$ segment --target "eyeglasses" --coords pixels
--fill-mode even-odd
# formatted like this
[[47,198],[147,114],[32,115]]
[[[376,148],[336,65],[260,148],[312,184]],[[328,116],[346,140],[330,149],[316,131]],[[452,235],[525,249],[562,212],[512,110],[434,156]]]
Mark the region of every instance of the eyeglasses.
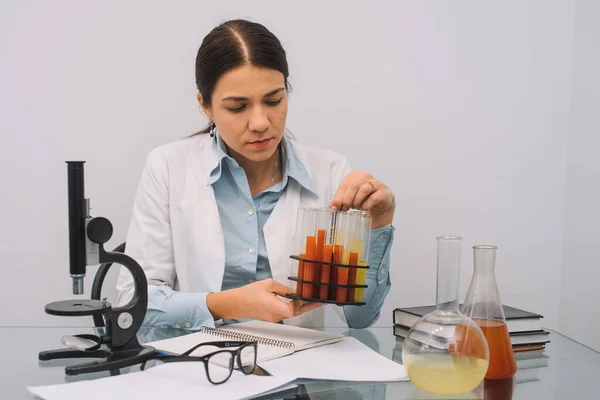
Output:
[[[208,379],[212,384],[220,384],[226,382],[231,376],[236,362],[240,371],[247,375],[253,373],[256,367],[257,346],[259,342],[235,341],[214,341],[199,344],[179,355],[170,356],[168,355],[155,355],[148,360],[142,363],[140,369],[143,371],[146,367],[147,361],[154,360],[158,360],[164,363],[173,362],[203,361]],[[212,346],[223,350],[212,351],[205,355],[201,356],[191,356],[191,353],[202,347],[207,347]],[[227,349],[234,347],[236,349]]]

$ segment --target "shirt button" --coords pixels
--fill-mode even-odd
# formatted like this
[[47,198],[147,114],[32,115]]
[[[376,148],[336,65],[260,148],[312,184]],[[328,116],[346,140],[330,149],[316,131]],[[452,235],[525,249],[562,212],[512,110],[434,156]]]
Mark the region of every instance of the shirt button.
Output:
[[386,273],[385,268],[381,268],[379,272],[379,273],[382,278],[385,274]]
[[250,279],[249,278],[248,283],[252,283],[256,281],[254,279]]
[[248,215],[250,215],[250,216],[254,215],[255,211],[253,208],[249,208],[251,209],[248,209]]
[[188,329],[189,328],[193,325],[189,322],[186,322],[185,325]]
[[254,254],[255,253],[255,249],[253,248],[251,248],[248,250],[250,254]]
[[173,326],[177,329],[180,329],[181,327],[181,325],[180,324],[176,324]]

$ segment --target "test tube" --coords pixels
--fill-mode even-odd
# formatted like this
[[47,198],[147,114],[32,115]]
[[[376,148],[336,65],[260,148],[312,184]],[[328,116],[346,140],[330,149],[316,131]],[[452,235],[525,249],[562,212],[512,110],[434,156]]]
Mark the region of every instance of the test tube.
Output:
[[[294,254],[298,256],[301,260],[306,258],[305,250],[306,248],[306,241],[305,228],[307,220],[306,215],[307,210],[303,208],[299,208],[297,213],[296,230],[294,241]],[[304,279],[304,275],[305,265],[304,261],[298,260],[292,260],[292,276],[296,276],[298,280],[296,283],[296,296],[302,296],[303,285],[301,281]]]
[[[319,213],[319,209],[311,207],[307,209],[305,216],[306,222],[305,230],[306,242],[305,256],[306,260],[319,261],[317,247],[317,226]],[[302,286],[302,297],[309,299],[314,297],[313,293],[314,289],[314,285],[306,282],[316,282],[315,270],[317,264],[306,261],[304,264],[304,273],[303,277],[304,283]]]
[[[351,210],[349,214],[348,244],[349,248],[349,256],[348,265],[351,266],[348,270],[348,285],[356,285],[357,270],[356,266],[358,266],[359,256],[362,250],[361,231],[362,212],[359,210]],[[346,302],[355,302],[355,288],[349,288],[347,291],[347,295]]]
[[[348,265],[348,247],[350,215],[346,212],[339,212],[337,216],[336,227],[336,231],[334,239],[334,260],[333,262],[337,264]],[[337,302],[346,302],[347,294],[347,288],[343,286],[348,284],[348,268],[341,266],[335,266],[335,283],[342,286],[335,287],[335,295],[334,300]]]
[[[368,267],[369,252],[371,228],[372,218],[365,213],[360,216],[359,223],[359,228],[357,232],[360,236],[359,244],[360,252],[358,256],[358,266],[364,267]],[[365,285],[366,283],[367,268],[358,268],[356,272],[356,285]],[[364,296],[365,288],[357,288],[353,290],[355,291],[354,300],[356,302],[364,302]]]
[[[333,209],[325,208],[321,208],[319,211],[319,215],[317,239],[317,243],[320,261],[328,263],[332,262],[333,252],[332,235],[335,212]],[[327,264],[320,264],[316,276],[321,285],[317,285],[315,295],[321,300],[328,300],[329,286],[331,275],[331,265]]]
[[[332,251],[332,263],[336,264],[340,264],[343,258],[343,252],[344,248],[342,243],[342,235],[344,220],[340,211],[336,211],[334,217],[332,233],[332,244],[333,242]],[[330,283],[337,284],[339,267],[337,266],[332,266],[330,274]],[[336,286],[329,286],[328,299],[334,301],[336,300]]]

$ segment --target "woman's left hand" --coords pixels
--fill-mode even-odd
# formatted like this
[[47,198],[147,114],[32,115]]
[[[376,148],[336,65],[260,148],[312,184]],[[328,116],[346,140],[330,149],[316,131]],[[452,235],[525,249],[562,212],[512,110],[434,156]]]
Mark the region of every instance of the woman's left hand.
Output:
[[395,206],[395,197],[389,188],[384,184],[373,177],[370,173],[358,171],[352,171],[343,181],[330,204],[330,207],[334,207],[339,210],[347,210],[352,208],[365,210],[372,218],[372,228],[376,229],[392,223]]

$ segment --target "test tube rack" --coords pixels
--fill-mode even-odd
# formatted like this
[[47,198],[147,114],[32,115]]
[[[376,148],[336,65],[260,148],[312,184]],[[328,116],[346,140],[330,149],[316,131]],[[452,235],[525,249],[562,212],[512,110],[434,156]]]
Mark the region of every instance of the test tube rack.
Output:
[[368,269],[368,259],[371,219],[364,211],[358,210],[338,211],[334,209],[308,207],[310,208],[299,208],[298,212],[294,242],[294,254],[290,255],[292,262],[291,274],[288,278],[295,292],[288,294],[289,298],[310,302],[329,303],[339,305],[365,305],[364,296],[366,287],[366,273]]

